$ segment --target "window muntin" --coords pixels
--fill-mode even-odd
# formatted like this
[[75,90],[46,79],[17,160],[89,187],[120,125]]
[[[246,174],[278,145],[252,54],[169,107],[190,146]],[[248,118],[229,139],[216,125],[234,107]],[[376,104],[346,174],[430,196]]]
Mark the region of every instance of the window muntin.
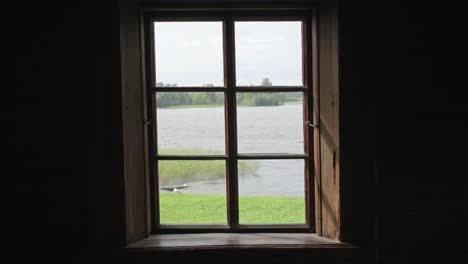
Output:
[[[207,86],[198,87],[190,86],[177,86],[177,91],[198,92],[216,91],[224,93],[226,98],[225,111],[226,132],[225,136],[226,142],[226,154],[194,154],[168,155],[158,152],[153,148],[151,153],[155,154],[155,164],[159,160],[226,160],[227,218],[227,225],[218,225],[214,224],[194,226],[195,222],[177,226],[176,230],[197,230],[214,231],[227,228],[233,230],[264,230],[269,227],[273,230],[310,231],[314,230],[313,205],[311,196],[313,200],[313,182],[311,179],[313,166],[309,164],[314,161],[308,145],[309,131],[306,125],[303,129],[304,140],[303,151],[297,152],[304,154],[272,153],[268,152],[262,153],[249,153],[241,154],[237,149],[237,141],[238,125],[236,121],[236,98],[238,94],[248,92],[291,92],[302,93],[303,98],[302,107],[304,121],[308,119],[310,109],[309,104],[312,93],[307,86],[307,80],[304,76],[307,72],[310,62],[303,59],[301,64],[303,85],[293,86],[262,86],[248,87],[235,85],[235,42],[234,25],[236,19],[231,14],[222,16],[223,30],[225,87]],[[303,176],[305,184],[304,201],[305,224],[296,224],[276,223],[270,224],[258,223],[239,223],[239,189],[238,181],[240,176],[236,166],[240,161],[253,160],[264,160],[267,159],[284,160],[293,159],[303,163],[305,168]],[[159,200],[157,188],[154,193],[156,201],[153,211],[153,226],[157,228],[154,231],[172,229],[175,225],[167,225],[159,221]],[[302,32],[301,40],[303,48],[311,45],[304,28],[311,22],[307,15],[302,15],[292,20],[300,23]],[[151,76],[152,92],[175,92],[172,87],[163,87],[156,85],[156,76]],[[291,21],[290,16],[286,19],[279,17],[262,17],[252,19],[256,21]],[[164,21],[178,21],[178,17],[169,18],[164,16]],[[302,58],[306,58],[305,49],[301,49]],[[157,104],[157,100],[152,100],[152,108]],[[192,21],[192,19],[182,18],[183,21]],[[197,17],[194,21],[207,19]],[[241,18],[242,22],[249,21],[249,19]],[[154,138],[158,137],[153,128]],[[152,109],[157,120],[156,110]],[[154,175],[157,175],[157,170],[154,170]],[[152,57],[150,61],[156,59]],[[151,17],[150,21],[155,20]],[[149,67],[154,67],[154,64]]]

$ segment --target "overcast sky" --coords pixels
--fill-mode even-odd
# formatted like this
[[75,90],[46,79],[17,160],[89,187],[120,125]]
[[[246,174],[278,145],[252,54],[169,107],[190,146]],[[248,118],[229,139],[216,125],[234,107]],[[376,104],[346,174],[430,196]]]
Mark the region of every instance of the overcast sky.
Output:
[[[199,86],[206,84],[223,85],[222,22],[155,22],[156,77],[157,82],[170,83],[176,83],[180,86]],[[274,85],[302,85],[301,38],[301,22],[235,22],[236,55],[236,65],[237,85],[258,85],[265,78],[269,78]]]

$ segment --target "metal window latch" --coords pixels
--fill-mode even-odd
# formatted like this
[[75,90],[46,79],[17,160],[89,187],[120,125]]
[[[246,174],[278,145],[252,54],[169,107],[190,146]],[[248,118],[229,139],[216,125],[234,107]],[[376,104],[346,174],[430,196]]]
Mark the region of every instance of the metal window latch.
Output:
[[144,122],[144,126],[147,126],[151,124],[152,120],[150,119],[149,119]]
[[309,121],[305,121],[305,124],[309,126],[314,128],[318,128],[320,126],[317,124],[313,124],[313,123]]

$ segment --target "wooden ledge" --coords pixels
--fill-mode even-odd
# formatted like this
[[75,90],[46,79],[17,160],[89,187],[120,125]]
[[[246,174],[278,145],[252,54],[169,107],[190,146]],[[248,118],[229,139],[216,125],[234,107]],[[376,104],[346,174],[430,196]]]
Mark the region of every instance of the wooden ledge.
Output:
[[146,239],[134,243],[126,247],[126,250],[132,252],[170,250],[231,249],[251,249],[274,248],[278,249],[311,248],[356,248],[355,246],[337,241],[317,236],[316,234],[292,233],[206,233],[202,234],[164,234],[152,235]]

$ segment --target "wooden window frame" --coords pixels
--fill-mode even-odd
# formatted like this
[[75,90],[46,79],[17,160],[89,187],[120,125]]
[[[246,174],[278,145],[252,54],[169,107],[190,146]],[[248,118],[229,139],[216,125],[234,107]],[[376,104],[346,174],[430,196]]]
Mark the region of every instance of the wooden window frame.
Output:
[[[315,12],[314,8],[280,9],[269,10],[265,9],[214,9],[208,10],[183,9],[179,10],[169,9],[144,10],[144,40],[146,68],[146,99],[148,124],[147,126],[149,155],[150,209],[151,233],[177,233],[244,232],[316,232],[316,188],[315,184],[316,160],[314,142],[314,131],[319,127],[310,127],[304,123],[309,120],[316,120],[313,112],[314,96],[317,82],[314,78],[315,65],[313,56],[317,55],[317,47],[315,38],[316,31]],[[155,21],[219,21],[223,23],[223,44],[224,86],[216,87],[156,87],[155,69],[154,30]],[[252,87],[236,86],[235,73],[235,54],[234,25],[235,21],[302,21],[302,70],[303,86],[278,86],[266,87],[258,86]],[[227,210],[228,214],[227,225],[211,224],[160,224],[159,209],[158,160],[226,160],[226,166]],[[237,162],[244,159],[303,159],[305,166],[304,170],[305,182],[305,224],[270,224],[266,225],[258,224],[239,224],[238,203]],[[181,92],[183,91],[202,92],[224,92],[226,155],[157,155],[157,121],[155,92]],[[283,155],[261,154],[237,154],[237,139],[236,92],[303,92],[304,144],[304,154],[287,154]]]

